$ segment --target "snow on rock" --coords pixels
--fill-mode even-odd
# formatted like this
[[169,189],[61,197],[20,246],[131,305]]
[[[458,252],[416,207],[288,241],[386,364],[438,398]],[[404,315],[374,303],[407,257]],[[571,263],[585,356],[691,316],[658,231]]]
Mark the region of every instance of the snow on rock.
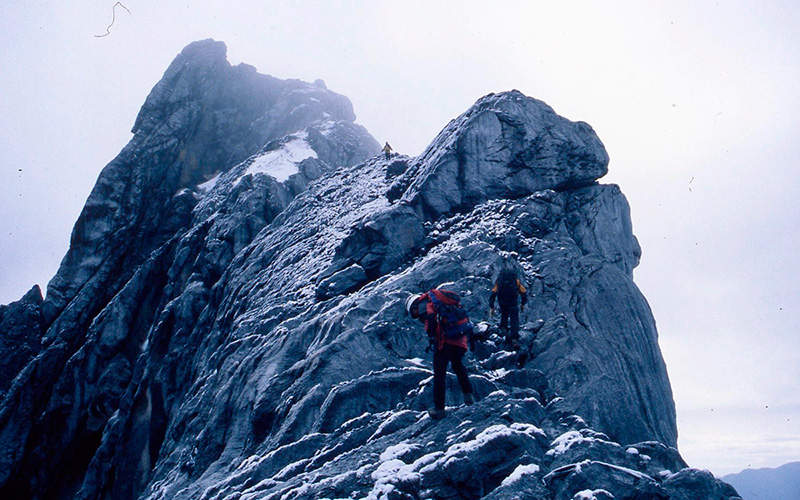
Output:
[[530,464],[526,465],[521,465],[516,468],[511,474],[502,481],[501,486],[508,486],[518,481],[524,477],[522,476],[536,474],[540,471],[540,467],[535,464]]
[[196,188],[205,193],[212,191],[218,182],[222,174],[221,172],[215,175],[208,180],[200,184]]
[[308,133],[302,132],[290,136],[282,142],[277,149],[261,152],[252,157],[249,164],[241,177],[234,181],[234,185],[238,185],[244,175],[252,175],[265,174],[274,178],[279,182],[285,182],[291,176],[299,173],[298,165],[303,161],[309,158],[318,158],[317,154],[307,141]]
[[510,425],[513,430],[525,433],[531,436],[540,436],[545,439],[548,435],[541,428],[529,423],[515,422]]
[[551,444],[551,449],[546,453],[549,455],[559,455],[568,451],[575,443],[588,443],[596,441],[596,439],[592,437],[586,437],[579,431],[569,431],[556,438]]
[[393,460],[419,448],[419,446],[410,444],[405,442],[402,442],[398,444],[388,447],[380,456],[380,461],[385,462],[391,460]]
[[607,491],[602,489],[591,490],[583,490],[577,493],[573,496],[573,500],[609,500],[616,498],[612,494]]

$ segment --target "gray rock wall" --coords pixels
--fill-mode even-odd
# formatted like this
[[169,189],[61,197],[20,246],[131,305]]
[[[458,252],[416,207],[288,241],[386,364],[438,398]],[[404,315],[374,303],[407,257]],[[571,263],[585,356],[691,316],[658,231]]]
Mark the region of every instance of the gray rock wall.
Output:
[[0,352],[3,362],[0,366],[0,400],[7,393],[16,375],[41,351],[41,339],[44,329],[44,325],[41,308],[43,299],[39,287],[35,286],[17,302],[0,306]]
[[[0,412],[0,432],[5,437],[0,458],[2,490],[21,498],[37,495],[67,497],[79,489],[88,465],[101,442],[102,434],[140,370],[142,347],[153,341],[151,331],[168,329],[176,297],[193,322],[206,305],[209,291],[232,259],[245,246],[314,179],[339,166],[354,164],[378,152],[379,145],[363,128],[353,123],[355,117],[349,99],[327,90],[321,82],[311,84],[261,75],[248,65],[229,66],[222,43],[207,40],[189,45],[176,59],[148,97],[135,123],[133,139],[101,174],[74,229],[70,249],[40,306],[41,330],[25,333],[36,340],[36,352],[24,355],[29,364],[10,388]],[[313,152],[285,182],[247,170],[262,155],[281,148],[291,139],[303,140]],[[16,362],[10,372],[21,372]],[[214,187],[204,183],[216,177]],[[2,338],[13,336],[12,328]]]
[[[39,350],[25,354],[0,407],[0,496],[7,498],[149,499],[454,498],[735,498],[736,491],[710,476],[688,468],[676,450],[675,410],[651,312],[631,278],[642,252],[631,230],[629,207],[619,188],[595,182],[607,171],[608,155],[589,125],[560,118],[547,106],[516,91],[488,95],[446,127],[419,158],[375,156],[379,145],[355,123],[350,102],[317,84],[279,80],[226,64],[222,44],[206,41],[188,46],[150,94],[137,120],[131,144],[103,172],[76,227],[71,248],[42,305],[34,296],[0,310],[0,324],[5,328],[27,316],[26,339],[44,336]],[[448,380],[448,417],[435,424],[424,411],[432,404],[431,357],[420,325],[405,315],[404,299],[444,283],[460,294],[474,322],[488,324],[488,292],[502,264],[513,253],[532,297],[522,317],[521,350],[507,351],[493,326],[466,359],[478,402],[466,407],[452,375]],[[294,153],[296,173],[282,180],[261,170]]]

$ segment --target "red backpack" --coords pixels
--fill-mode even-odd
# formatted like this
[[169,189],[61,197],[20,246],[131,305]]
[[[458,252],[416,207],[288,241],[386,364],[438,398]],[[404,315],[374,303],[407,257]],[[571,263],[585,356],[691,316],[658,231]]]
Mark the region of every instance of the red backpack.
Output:
[[460,296],[455,292],[447,290],[435,289],[430,291],[429,296],[434,309],[436,313],[439,326],[443,334],[447,338],[455,338],[467,335],[473,330],[473,325],[469,319],[467,314],[460,302]]

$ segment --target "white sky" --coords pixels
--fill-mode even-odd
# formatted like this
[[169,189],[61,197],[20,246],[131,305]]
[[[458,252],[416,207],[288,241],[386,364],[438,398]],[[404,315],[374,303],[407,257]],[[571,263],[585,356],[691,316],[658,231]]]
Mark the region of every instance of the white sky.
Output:
[[515,88],[550,104],[560,115],[592,124],[611,155],[610,173],[603,181],[619,184],[631,203],[635,231],[644,250],[634,277],[654,310],[677,404],[681,452],[691,465],[721,475],[748,467],[777,466],[800,458],[800,292],[799,174],[800,142],[800,5],[795,0],[767,1],[477,1],[166,1],[124,0],[108,36],[99,38],[111,21],[114,0],[39,1],[5,0],[0,10],[0,304],[18,300],[35,282],[45,287],[67,250],[71,229],[102,167],[126,145],[138,110],[173,58],[190,42],[210,37],[227,43],[230,63],[247,62],[268,75],[312,81],[321,77],[331,89],[351,98],[360,122],[382,143],[388,140],[397,152],[417,155],[446,123],[487,93]]

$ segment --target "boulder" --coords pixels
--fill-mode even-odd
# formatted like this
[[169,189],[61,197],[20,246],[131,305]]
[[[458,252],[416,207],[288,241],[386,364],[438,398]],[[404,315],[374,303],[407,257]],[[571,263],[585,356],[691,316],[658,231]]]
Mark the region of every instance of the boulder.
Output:
[[609,159],[604,147],[590,126],[582,122],[572,122],[558,115],[547,104],[514,91],[490,94],[480,99],[466,112],[451,122],[391,188],[390,199],[400,198],[414,206],[427,221],[442,215],[471,208],[484,201],[499,198],[519,198],[548,189],[559,190],[587,185],[606,174]]

